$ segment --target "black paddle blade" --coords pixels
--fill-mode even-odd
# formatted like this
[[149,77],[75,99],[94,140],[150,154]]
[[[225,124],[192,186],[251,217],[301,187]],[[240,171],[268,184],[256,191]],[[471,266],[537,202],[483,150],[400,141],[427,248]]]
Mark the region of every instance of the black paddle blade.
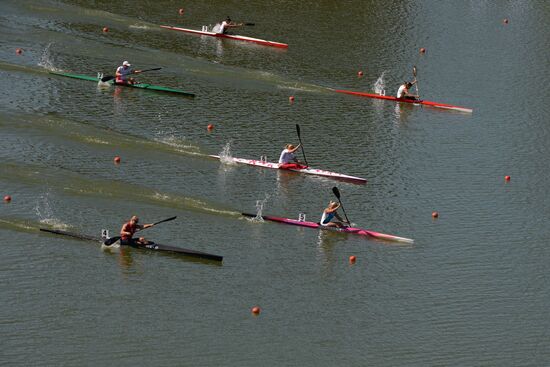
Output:
[[335,196],[339,199],[340,199],[340,193],[338,188],[337,187],[333,187],[332,190]]
[[104,241],[104,245],[109,246],[113,244],[119,240],[120,240],[121,237],[119,236],[115,236],[117,237],[114,237],[107,239]]
[[153,226],[161,223],[166,222],[173,220],[177,218],[177,216],[174,216],[169,218],[153,223]]
[[248,22],[243,24],[246,26],[255,26],[255,23],[251,23]]
[[296,130],[298,135],[300,135],[300,125],[298,124],[296,124]]
[[116,78],[115,76],[105,76],[101,78],[101,82],[107,82]]

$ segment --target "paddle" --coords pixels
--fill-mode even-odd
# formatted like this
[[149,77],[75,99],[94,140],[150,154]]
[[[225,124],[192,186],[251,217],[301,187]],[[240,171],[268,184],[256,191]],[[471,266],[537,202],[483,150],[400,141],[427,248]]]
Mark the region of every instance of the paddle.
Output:
[[[104,245],[109,246],[120,240],[121,237],[120,236],[116,236],[108,239],[105,241],[104,240]],[[153,223],[151,226],[146,228],[150,228],[164,222],[167,222],[173,220],[177,218],[177,216],[174,216],[169,218]],[[137,230],[136,232],[140,231],[141,230]]]
[[[146,69],[136,72],[132,72],[131,74],[141,73],[149,71],[161,70],[163,68],[159,67],[157,68]],[[101,80],[102,82],[106,82],[116,78],[116,76],[104,76]]]
[[304,159],[306,166],[310,166],[309,165],[306,158],[303,144],[301,139],[300,128],[299,124],[296,124],[296,129],[297,133],[302,149],[301,149]]
[[415,78],[415,85],[417,96],[417,98],[421,98],[419,96],[418,84],[417,79],[417,71],[416,66],[413,66],[413,74]]
[[340,193],[337,187],[333,187],[332,191],[337,198],[339,202],[344,214],[346,218],[347,223],[350,225],[351,225],[351,223],[348,218],[343,205],[341,201],[340,194]]

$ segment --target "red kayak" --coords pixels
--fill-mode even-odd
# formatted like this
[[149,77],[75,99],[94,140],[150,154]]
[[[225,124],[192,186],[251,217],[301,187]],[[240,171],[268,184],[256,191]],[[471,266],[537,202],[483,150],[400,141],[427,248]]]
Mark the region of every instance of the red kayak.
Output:
[[415,100],[399,98],[393,96],[389,96],[377,94],[361,92],[345,90],[335,90],[336,92],[371,98],[380,99],[390,100],[398,102],[409,103],[417,105],[423,105],[431,107],[453,110],[468,113],[472,113],[474,109],[447,104],[429,101],[423,100]]

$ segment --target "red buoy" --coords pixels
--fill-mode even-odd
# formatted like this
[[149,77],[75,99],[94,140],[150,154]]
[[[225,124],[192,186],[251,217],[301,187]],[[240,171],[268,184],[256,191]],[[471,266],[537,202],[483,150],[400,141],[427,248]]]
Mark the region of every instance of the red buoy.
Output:
[[433,211],[435,212],[432,212],[432,218],[438,218],[439,215],[437,211]]
[[363,72],[362,71],[358,71],[357,75],[359,76],[357,77],[362,77],[363,76]]
[[20,48],[18,48],[17,47],[16,52],[17,55],[21,55],[23,52],[24,51]]
[[510,23],[509,22],[509,21],[506,17],[504,20],[503,18],[503,23],[506,24]]
[[256,306],[254,306],[251,310],[252,314],[257,315],[259,315],[261,310],[260,311],[260,307]]
[[214,125],[213,124],[209,124],[208,123],[207,128],[208,131],[212,131],[214,129]]
[[292,102],[290,103],[294,102],[295,98],[294,96],[290,96],[289,98],[289,102]]
[[5,195],[3,200],[5,200],[3,201],[7,203],[11,202],[11,196],[9,195]]
[[103,30],[104,34],[105,33],[109,32],[109,28],[108,27],[104,27]]
[[506,177],[505,175],[505,180],[506,182],[510,181],[511,178],[508,174]]
[[115,156],[114,159],[114,163],[116,164],[120,164],[121,160],[122,159],[118,156]]
[[182,15],[184,14],[184,9],[182,8],[181,7],[178,11],[179,14]]
[[425,48],[420,48],[420,53],[423,54],[427,51],[426,50]]
[[349,262],[350,264],[354,264],[356,261],[356,256],[353,255],[349,257]]

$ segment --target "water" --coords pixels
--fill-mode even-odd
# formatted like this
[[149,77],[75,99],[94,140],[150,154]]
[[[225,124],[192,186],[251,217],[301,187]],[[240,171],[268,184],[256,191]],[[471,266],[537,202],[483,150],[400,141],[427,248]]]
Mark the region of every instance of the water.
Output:
[[[12,203],[0,205],[0,227],[4,248],[0,264],[2,345],[0,359],[5,365],[230,366],[440,365],[535,366],[550,365],[547,271],[550,203],[546,193],[548,144],[549,5],[546,1],[464,2],[363,2],[213,2],[178,4],[168,1],[5,1],[0,2],[0,195],[12,195]],[[40,227],[57,228],[99,236],[102,228],[110,229],[113,236],[133,213],[147,223],[178,215],[178,219],[142,233],[156,242],[224,255],[222,266],[132,249],[102,250],[98,244],[39,233]],[[338,186],[348,217],[358,226],[415,239],[412,246],[247,219],[239,214],[260,209],[265,214],[316,221],[332,196],[332,186]],[[286,143],[298,144],[295,125],[299,123],[305,151],[312,166],[369,179],[365,186],[217,161],[210,154],[275,161]],[[105,89],[90,82],[49,75],[50,70],[109,76],[124,59],[138,68],[163,67],[161,71],[141,74],[139,80],[196,93],[193,99],[127,88]],[[429,100],[473,108],[472,115],[333,93],[333,88],[370,92],[382,87],[391,96],[403,80],[409,79],[416,64],[420,93]],[[236,21],[256,23],[237,33],[290,44],[288,51],[159,29],[160,24],[194,28],[214,24],[229,15]],[[261,306],[260,316],[251,316],[252,306]],[[353,266],[347,260],[352,254],[358,258]]]

